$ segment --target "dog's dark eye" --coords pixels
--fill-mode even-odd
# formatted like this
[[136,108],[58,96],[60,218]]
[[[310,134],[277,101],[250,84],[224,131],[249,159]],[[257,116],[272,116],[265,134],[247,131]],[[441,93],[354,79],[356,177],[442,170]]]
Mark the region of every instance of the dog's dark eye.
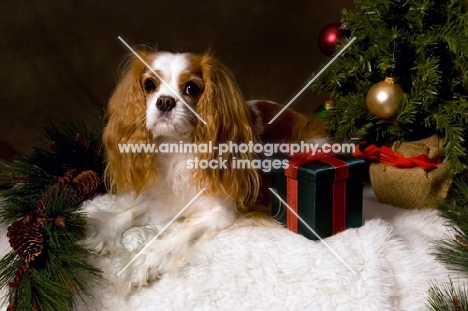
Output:
[[198,85],[193,82],[188,82],[185,87],[184,94],[187,95],[197,95],[200,91],[200,87]]
[[156,88],[156,83],[153,79],[149,78],[143,82],[144,90],[148,93],[153,92]]

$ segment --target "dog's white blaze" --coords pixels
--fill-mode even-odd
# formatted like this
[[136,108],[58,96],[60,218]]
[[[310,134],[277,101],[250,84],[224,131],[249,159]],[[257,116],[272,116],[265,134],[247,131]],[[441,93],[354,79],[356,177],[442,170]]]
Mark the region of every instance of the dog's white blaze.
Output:
[[169,96],[176,97],[177,95],[181,96],[183,94],[174,94],[174,91],[179,91],[178,79],[184,71],[188,70],[189,64],[189,58],[190,54],[186,53],[181,54],[163,53],[159,53],[157,58],[151,63],[151,68],[160,74],[162,79],[169,84],[170,88],[166,85],[162,83],[160,86],[160,89],[158,93],[159,96]]

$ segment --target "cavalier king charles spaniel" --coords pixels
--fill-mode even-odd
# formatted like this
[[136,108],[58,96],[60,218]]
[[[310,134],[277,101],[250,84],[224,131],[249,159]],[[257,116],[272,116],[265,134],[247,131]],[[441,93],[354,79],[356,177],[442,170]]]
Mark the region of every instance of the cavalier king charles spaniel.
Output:
[[[130,59],[108,105],[107,125],[103,134],[103,140],[106,151],[106,177],[117,198],[112,210],[95,212],[89,216],[87,246],[101,254],[127,255],[122,261],[120,281],[126,293],[134,286],[139,287],[157,279],[165,273],[181,267],[196,243],[211,233],[231,227],[238,218],[249,219],[246,215],[255,211],[261,186],[261,178],[258,170],[250,168],[238,169],[231,164],[234,159],[252,161],[259,157],[254,153],[221,153],[215,148],[208,152],[148,153],[124,153],[119,148],[119,144],[130,143],[145,143],[160,146],[164,144],[195,144],[248,143],[309,141],[325,137],[324,126],[318,121],[287,109],[271,124],[266,123],[284,107],[268,101],[245,101],[229,70],[208,53],[199,55],[138,51],[144,62],[136,57]],[[196,158],[209,161],[213,159],[226,163],[225,167],[201,169],[187,167],[187,162]],[[179,216],[151,243],[147,243],[153,238],[177,215]],[[252,217],[247,223],[265,223],[261,217]],[[182,214],[177,214],[188,205]]]

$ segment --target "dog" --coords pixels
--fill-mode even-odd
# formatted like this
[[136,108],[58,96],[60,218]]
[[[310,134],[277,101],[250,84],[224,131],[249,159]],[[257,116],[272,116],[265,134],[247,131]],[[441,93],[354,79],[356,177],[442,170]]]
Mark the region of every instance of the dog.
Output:
[[[89,216],[87,246],[99,254],[127,254],[127,264],[120,277],[126,294],[134,287],[140,287],[181,266],[194,245],[208,235],[230,227],[241,217],[255,210],[261,186],[261,178],[257,169],[249,167],[240,169],[233,164],[240,160],[249,163],[257,159],[257,154],[250,152],[232,152],[222,153],[216,148],[186,152],[123,152],[119,148],[122,144],[137,143],[151,144],[157,147],[172,145],[216,145],[232,143],[290,142],[304,140],[322,139],[325,135],[323,123],[287,109],[271,124],[267,124],[271,117],[280,112],[283,106],[272,102],[260,100],[246,102],[243,97],[230,71],[209,53],[201,54],[138,51],[141,58],[131,57],[126,66],[123,74],[109,101],[106,126],[103,135],[103,142],[106,152],[106,167],[105,174],[109,187],[119,198],[114,209],[93,214]],[[195,160],[199,163],[222,164],[217,166],[213,165],[205,169],[187,166]],[[265,224],[257,217],[252,217],[252,223]],[[152,243],[148,243],[151,237],[159,237]]]

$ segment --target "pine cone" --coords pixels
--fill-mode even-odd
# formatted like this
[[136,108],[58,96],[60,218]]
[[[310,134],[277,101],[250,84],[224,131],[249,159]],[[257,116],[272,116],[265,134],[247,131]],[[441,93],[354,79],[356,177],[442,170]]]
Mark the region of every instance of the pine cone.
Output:
[[75,169],[70,169],[62,176],[58,179],[58,184],[60,189],[62,189],[66,186],[70,185],[72,183],[73,179],[77,172],[77,170]]
[[460,300],[458,296],[455,296],[451,298],[452,305],[456,311],[461,311],[463,310]]
[[89,140],[87,139],[79,133],[77,133],[75,137],[75,141],[79,142],[83,147],[88,147],[89,145]]
[[66,222],[64,217],[62,216],[57,216],[54,220],[54,224],[57,226],[62,228],[66,227]]
[[40,231],[40,225],[35,221],[33,216],[27,214],[27,216],[16,221],[8,228],[7,236],[9,239],[10,244],[16,254],[27,263],[31,262],[38,256],[42,253],[43,247],[43,237]]
[[73,180],[73,185],[79,196],[85,200],[90,198],[96,194],[99,190],[101,183],[100,179],[97,173],[92,170],[88,170],[82,172],[76,176]]

